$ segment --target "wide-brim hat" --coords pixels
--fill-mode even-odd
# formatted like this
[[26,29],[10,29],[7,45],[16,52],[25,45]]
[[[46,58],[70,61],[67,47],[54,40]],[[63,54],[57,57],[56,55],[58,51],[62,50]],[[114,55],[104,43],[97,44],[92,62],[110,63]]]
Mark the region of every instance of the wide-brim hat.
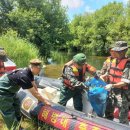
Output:
[[118,41],[110,47],[112,47],[112,49],[110,50],[117,51],[122,51],[126,49],[130,48],[127,44],[127,42],[125,41]]

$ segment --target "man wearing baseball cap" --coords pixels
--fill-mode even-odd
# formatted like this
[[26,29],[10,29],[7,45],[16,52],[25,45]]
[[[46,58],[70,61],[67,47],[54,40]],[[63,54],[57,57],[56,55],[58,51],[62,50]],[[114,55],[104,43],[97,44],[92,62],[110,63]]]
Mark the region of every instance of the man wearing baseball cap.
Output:
[[72,60],[65,64],[64,68],[63,69],[62,79],[63,83],[61,89],[60,99],[59,104],[63,105],[65,106],[70,98],[73,98],[74,106],[75,109],[81,111],[82,111],[83,106],[82,101],[82,95],[81,93],[83,89],[86,89],[86,86],[84,85],[85,77],[85,73],[88,72],[92,75],[95,75],[96,73],[96,69],[92,66],[86,63],[86,58],[85,54],[81,53],[79,53],[75,55]]
[[126,53],[129,47],[128,46],[126,41],[118,41],[112,46],[114,47],[110,50],[114,51],[115,55],[115,57],[110,64],[110,65],[108,69],[108,75],[106,75],[108,79],[108,85],[105,86],[105,89],[109,91],[109,96],[107,102],[108,102],[107,105],[105,115],[107,119],[113,120],[114,118],[113,114],[114,112],[115,107],[118,107],[119,109],[119,122],[125,124],[129,125],[128,116],[129,107],[128,103],[130,100],[130,80],[130,61],[128,57],[127,58]]
[[[34,80],[34,75],[38,75],[41,69],[41,61],[38,59],[31,59],[30,62],[29,67],[23,69],[19,69],[12,71],[7,74],[4,74],[0,79],[0,111],[3,118],[6,124],[8,129],[10,130],[12,127],[12,130],[16,130],[17,128],[20,124],[21,116],[20,109],[20,105],[18,97],[16,95],[20,88],[29,90],[33,96],[37,98],[38,100],[42,102],[46,105],[50,105],[50,103],[37,91],[37,87]],[[22,130],[21,126],[19,129],[20,130]]]

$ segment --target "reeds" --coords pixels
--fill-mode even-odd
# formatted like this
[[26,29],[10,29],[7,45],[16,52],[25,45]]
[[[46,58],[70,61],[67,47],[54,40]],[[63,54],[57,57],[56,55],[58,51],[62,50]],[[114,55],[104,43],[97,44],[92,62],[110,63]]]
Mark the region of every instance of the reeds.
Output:
[[17,67],[23,67],[27,66],[30,60],[30,59],[35,58],[39,58],[39,50],[31,43],[25,39],[23,39],[17,36],[17,32],[13,31],[14,30],[9,30],[5,35],[4,33],[1,37],[0,35],[0,47],[4,47],[5,51],[6,51],[7,55],[8,56],[16,63]]

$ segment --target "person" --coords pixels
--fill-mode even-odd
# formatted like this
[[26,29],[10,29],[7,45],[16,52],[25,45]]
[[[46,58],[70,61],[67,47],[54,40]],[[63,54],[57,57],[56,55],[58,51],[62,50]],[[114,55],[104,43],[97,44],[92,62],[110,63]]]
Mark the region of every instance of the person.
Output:
[[109,49],[110,56],[108,57],[107,58],[103,64],[103,65],[100,71],[101,75],[104,75],[107,71],[110,65],[111,61],[115,58],[115,54],[111,47]]
[[112,61],[113,63],[116,57],[116,55],[115,51],[112,50],[112,44],[109,48],[109,50],[110,56],[108,57],[107,58],[103,64],[103,65],[100,71],[99,70],[99,75],[102,80],[106,82],[108,82],[108,75],[107,77],[109,69]]
[[[3,118],[6,124],[8,129],[10,130],[11,128],[15,130],[16,130],[17,127],[20,126],[21,115],[20,110],[20,105],[19,100],[16,94],[20,88],[29,90],[33,96],[37,98],[38,100],[42,102],[46,105],[50,105],[50,103],[46,100],[40,94],[37,89],[37,87],[34,80],[34,75],[40,74],[39,73],[41,69],[41,61],[38,59],[32,59],[30,62],[30,63],[29,67],[21,69],[17,69],[8,73],[3,75],[0,79],[0,111]],[[19,129],[21,130],[22,128],[20,127]]]
[[6,54],[3,48],[0,48],[0,78],[4,73],[5,75],[5,68],[4,63],[6,60]]
[[73,98],[74,108],[79,111],[82,111],[83,107],[82,100],[82,94],[81,94],[83,89],[87,89],[85,85],[84,86],[85,77],[85,73],[88,72],[93,75],[97,74],[96,73],[96,69],[92,66],[86,63],[84,62],[86,62],[86,58],[85,54],[81,53],[79,53],[75,55],[72,60],[65,64],[63,69],[62,80],[62,84],[59,103],[60,104],[64,106],[66,106],[67,103],[70,98]]
[[130,81],[130,61],[128,57],[126,57],[126,53],[128,49],[128,47],[127,42],[123,41],[117,41],[112,49],[113,52],[114,50],[115,55],[116,55],[114,59],[110,64],[109,68],[107,72],[108,72],[108,74],[104,76],[105,79],[107,75],[108,80],[108,84],[105,87],[105,89],[109,91],[109,95],[107,100],[107,104],[105,113],[105,117],[108,119],[113,120],[114,118],[113,114],[114,112],[115,107],[118,107],[119,109],[119,122],[123,124],[129,124],[128,117],[129,106],[130,96],[130,85],[129,87]]

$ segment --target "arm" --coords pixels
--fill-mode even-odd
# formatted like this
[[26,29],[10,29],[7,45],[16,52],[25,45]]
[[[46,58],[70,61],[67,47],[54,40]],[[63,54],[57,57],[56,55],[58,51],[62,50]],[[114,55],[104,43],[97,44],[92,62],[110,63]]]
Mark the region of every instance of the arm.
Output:
[[87,70],[91,75],[96,76],[96,68],[88,64],[86,64],[86,70],[87,68],[86,72]]
[[122,88],[124,86],[129,85],[127,83],[123,82],[118,82],[120,83],[112,84],[113,89],[114,88]]
[[105,89],[106,88],[108,90],[109,90],[113,87],[114,88],[123,88],[124,86],[128,86],[130,83],[130,63],[127,63],[126,68],[124,69],[122,77],[120,82],[115,84],[110,84],[106,85]]
[[107,76],[109,76],[108,71],[108,66],[106,60],[103,64],[103,65],[100,72],[100,77],[103,81],[107,82],[109,77]]
[[107,65],[106,60],[103,64],[103,65],[100,72],[102,76],[103,75],[107,72]]
[[44,98],[43,97],[38,91],[36,91],[35,87],[31,87],[33,88],[28,89],[34,97],[41,101],[42,102],[46,105],[50,105],[50,103]]
[[126,67],[123,72],[122,79],[121,77],[121,82],[114,84],[113,87],[118,88],[122,88],[120,87],[127,86],[129,83],[130,85],[130,63],[129,61],[126,65]]
[[100,79],[101,79],[106,82],[107,82],[109,78],[109,74],[106,72],[105,74],[101,75],[100,74]]
[[75,76],[75,75],[72,70],[72,68],[68,67],[66,67],[64,73],[67,79],[70,81],[72,86],[74,87],[78,87],[78,84],[82,83],[79,81],[78,80]]
[[36,85],[35,81],[32,81],[32,83],[36,91],[38,91],[37,85]]
[[106,90],[109,91],[113,88],[122,88],[124,86],[129,85],[127,83],[123,82],[118,82],[120,83],[112,84],[107,84],[105,87]]
[[109,72],[108,74],[111,64],[111,59],[112,61],[111,57],[108,57],[105,62],[104,62],[100,72],[100,77],[103,81],[107,82],[109,78]]

